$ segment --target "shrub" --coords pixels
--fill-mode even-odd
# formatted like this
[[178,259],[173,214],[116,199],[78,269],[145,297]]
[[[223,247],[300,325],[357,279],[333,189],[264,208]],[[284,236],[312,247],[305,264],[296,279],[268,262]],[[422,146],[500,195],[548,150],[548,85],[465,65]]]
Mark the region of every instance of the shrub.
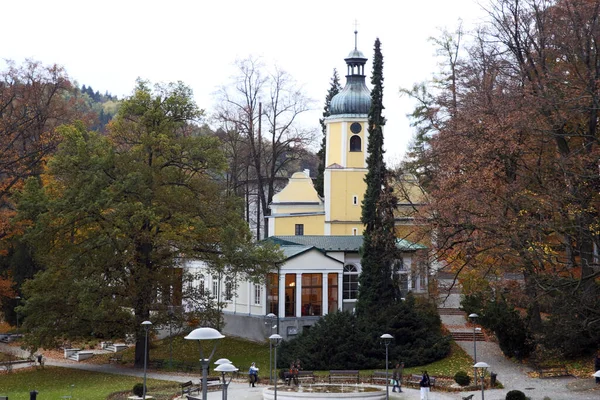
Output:
[[527,399],[524,393],[518,390],[510,390],[506,395],[505,400],[525,400]]
[[485,327],[494,331],[502,351],[507,357],[516,357],[520,359],[529,356],[534,348],[534,343],[531,334],[527,328],[524,321],[514,307],[503,299],[498,300],[487,303],[480,317],[479,322]]
[[136,383],[133,387],[133,394],[138,397],[142,397],[143,395],[144,389],[144,385],[141,383]]
[[461,386],[468,386],[470,383],[471,379],[469,375],[464,371],[458,371],[454,376],[454,378],[455,382]]
[[440,318],[434,306],[424,302],[420,302],[409,294],[404,301],[390,305],[384,310],[359,317],[348,312],[337,312],[326,315],[308,330],[304,330],[297,338],[282,343],[278,350],[278,366],[286,366],[296,359],[300,359],[304,368],[308,370],[353,369],[370,369],[385,368],[385,348],[379,337],[382,331],[391,334],[395,339],[389,347],[389,360],[402,360],[407,367],[427,364],[445,357],[450,351],[449,338],[442,335]]

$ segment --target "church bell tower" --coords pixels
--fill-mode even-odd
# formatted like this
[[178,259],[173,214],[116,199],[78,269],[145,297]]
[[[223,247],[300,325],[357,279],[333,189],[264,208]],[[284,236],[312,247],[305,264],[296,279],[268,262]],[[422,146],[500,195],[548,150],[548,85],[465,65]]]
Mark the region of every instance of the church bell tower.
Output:
[[330,105],[330,116],[325,120],[326,126],[326,167],[324,175],[325,217],[325,235],[362,235],[363,225],[361,221],[361,207],[366,187],[364,180],[367,171],[366,164],[368,134],[367,130],[368,114],[371,104],[370,92],[365,83],[365,74],[364,69],[367,58],[357,48],[357,31],[355,31],[355,47],[345,59],[347,66],[346,83],[342,91],[332,98]]

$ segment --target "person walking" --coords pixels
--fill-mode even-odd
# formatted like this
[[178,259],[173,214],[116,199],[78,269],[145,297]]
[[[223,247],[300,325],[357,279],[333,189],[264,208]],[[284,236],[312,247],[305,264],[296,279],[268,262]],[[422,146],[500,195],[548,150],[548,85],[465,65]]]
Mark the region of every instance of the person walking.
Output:
[[290,365],[289,373],[290,375],[290,384],[293,379],[294,385],[298,386],[298,372],[299,370],[296,364],[292,362]]
[[426,370],[425,372],[424,370],[421,381],[419,382],[420,390],[420,399],[423,400],[429,400],[430,384],[430,378]]
[[255,385],[258,381],[258,369],[255,364],[255,362],[252,362],[248,372],[249,376],[249,381],[251,386],[254,387],[255,387]]
[[397,363],[395,369],[394,369],[392,378],[394,382],[392,392],[395,392],[397,387],[398,388],[398,392],[402,392],[401,387],[402,378],[403,374],[404,363],[403,362],[401,363]]

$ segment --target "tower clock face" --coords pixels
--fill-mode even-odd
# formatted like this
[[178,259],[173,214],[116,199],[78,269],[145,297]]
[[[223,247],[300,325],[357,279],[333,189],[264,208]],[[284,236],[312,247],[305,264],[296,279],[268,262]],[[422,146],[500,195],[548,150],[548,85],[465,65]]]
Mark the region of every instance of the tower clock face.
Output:
[[361,132],[362,128],[360,123],[356,122],[355,122],[351,124],[350,129],[352,133],[357,134]]

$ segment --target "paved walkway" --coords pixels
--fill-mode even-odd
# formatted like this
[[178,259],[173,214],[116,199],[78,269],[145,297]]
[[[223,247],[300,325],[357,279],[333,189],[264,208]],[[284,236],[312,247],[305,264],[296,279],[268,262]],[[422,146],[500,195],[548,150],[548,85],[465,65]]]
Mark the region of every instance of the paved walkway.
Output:
[[[530,368],[523,364],[516,363],[504,357],[497,344],[492,342],[477,342],[477,361],[484,361],[490,365],[490,370],[497,373],[497,379],[504,385],[505,389],[485,390],[485,400],[504,400],[507,392],[516,389],[523,391],[532,400],[600,400],[600,385],[595,385],[593,378],[585,379],[580,379],[573,377],[540,379],[529,377]],[[143,377],[143,371],[113,364],[90,364],[61,359],[46,359],[46,365],[57,366],[106,373]],[[261,384],[254,388],[249,387],[247,381],[240,379],[231,383],[228,393],[228,398],[234,400],[262,400],[262,392],[266,386]],[[180,373],[148,372],[147,378],[177,382],[185,382],[191,379],[197,381],[200,376]],[[473,394],[473,400],[481,399],[481,391],[454,393],[439,392],[434,390],[429,396],[429,400],[459,400],[463,397]],[[453,329],[466,329],[464,316],[458,315],[442,315],[442,322]],[[390,387],[390,399],[419,399],[419,390],[406,388],[403,393],[392,393]],[[28,353],[0,342],[0,351],[8,350],[26,357]],[[459,341],[458,344],[469,354],[473,356],[473,342]],[[218,400],[222,398],[221,392],[211,392],[207,395],[209,400]],[[456,306],[457,302],[456,298],[448,298],[445,306]],[[15,365],[15,368],[28,367],[28,364]],[[279,390],[285,390],[280,385]]]
[[[502,383],[505,389],[486,390],[485,395],[485,400],[504,400],[507,392],[511,390],[519,390],[523,392],[532,400],[600,400],[600,385],[596,385],[593,377],[586,379],[581,379],[574,377],[563,377],[539,379],[529,377],[528,372],[533,371],[527,365],[515,362],[505,357],[496,342],[476,342],[477,361],[483,361],[490,365],[490,371],[496,373],[498,381]],[[442,323],[452,331],[463,331],[471,329],[466,326],[466,319],[464,315],[441,315]],[[443,297],[443,308],[458,308],[460,296],[457,292]],[[472,341],[457,341],[455,342],[473,358],[475,347]],[[475,394],[474,400],[481,400],[481,392],[462,392],[455,398],[459,399],[470,394]]]

